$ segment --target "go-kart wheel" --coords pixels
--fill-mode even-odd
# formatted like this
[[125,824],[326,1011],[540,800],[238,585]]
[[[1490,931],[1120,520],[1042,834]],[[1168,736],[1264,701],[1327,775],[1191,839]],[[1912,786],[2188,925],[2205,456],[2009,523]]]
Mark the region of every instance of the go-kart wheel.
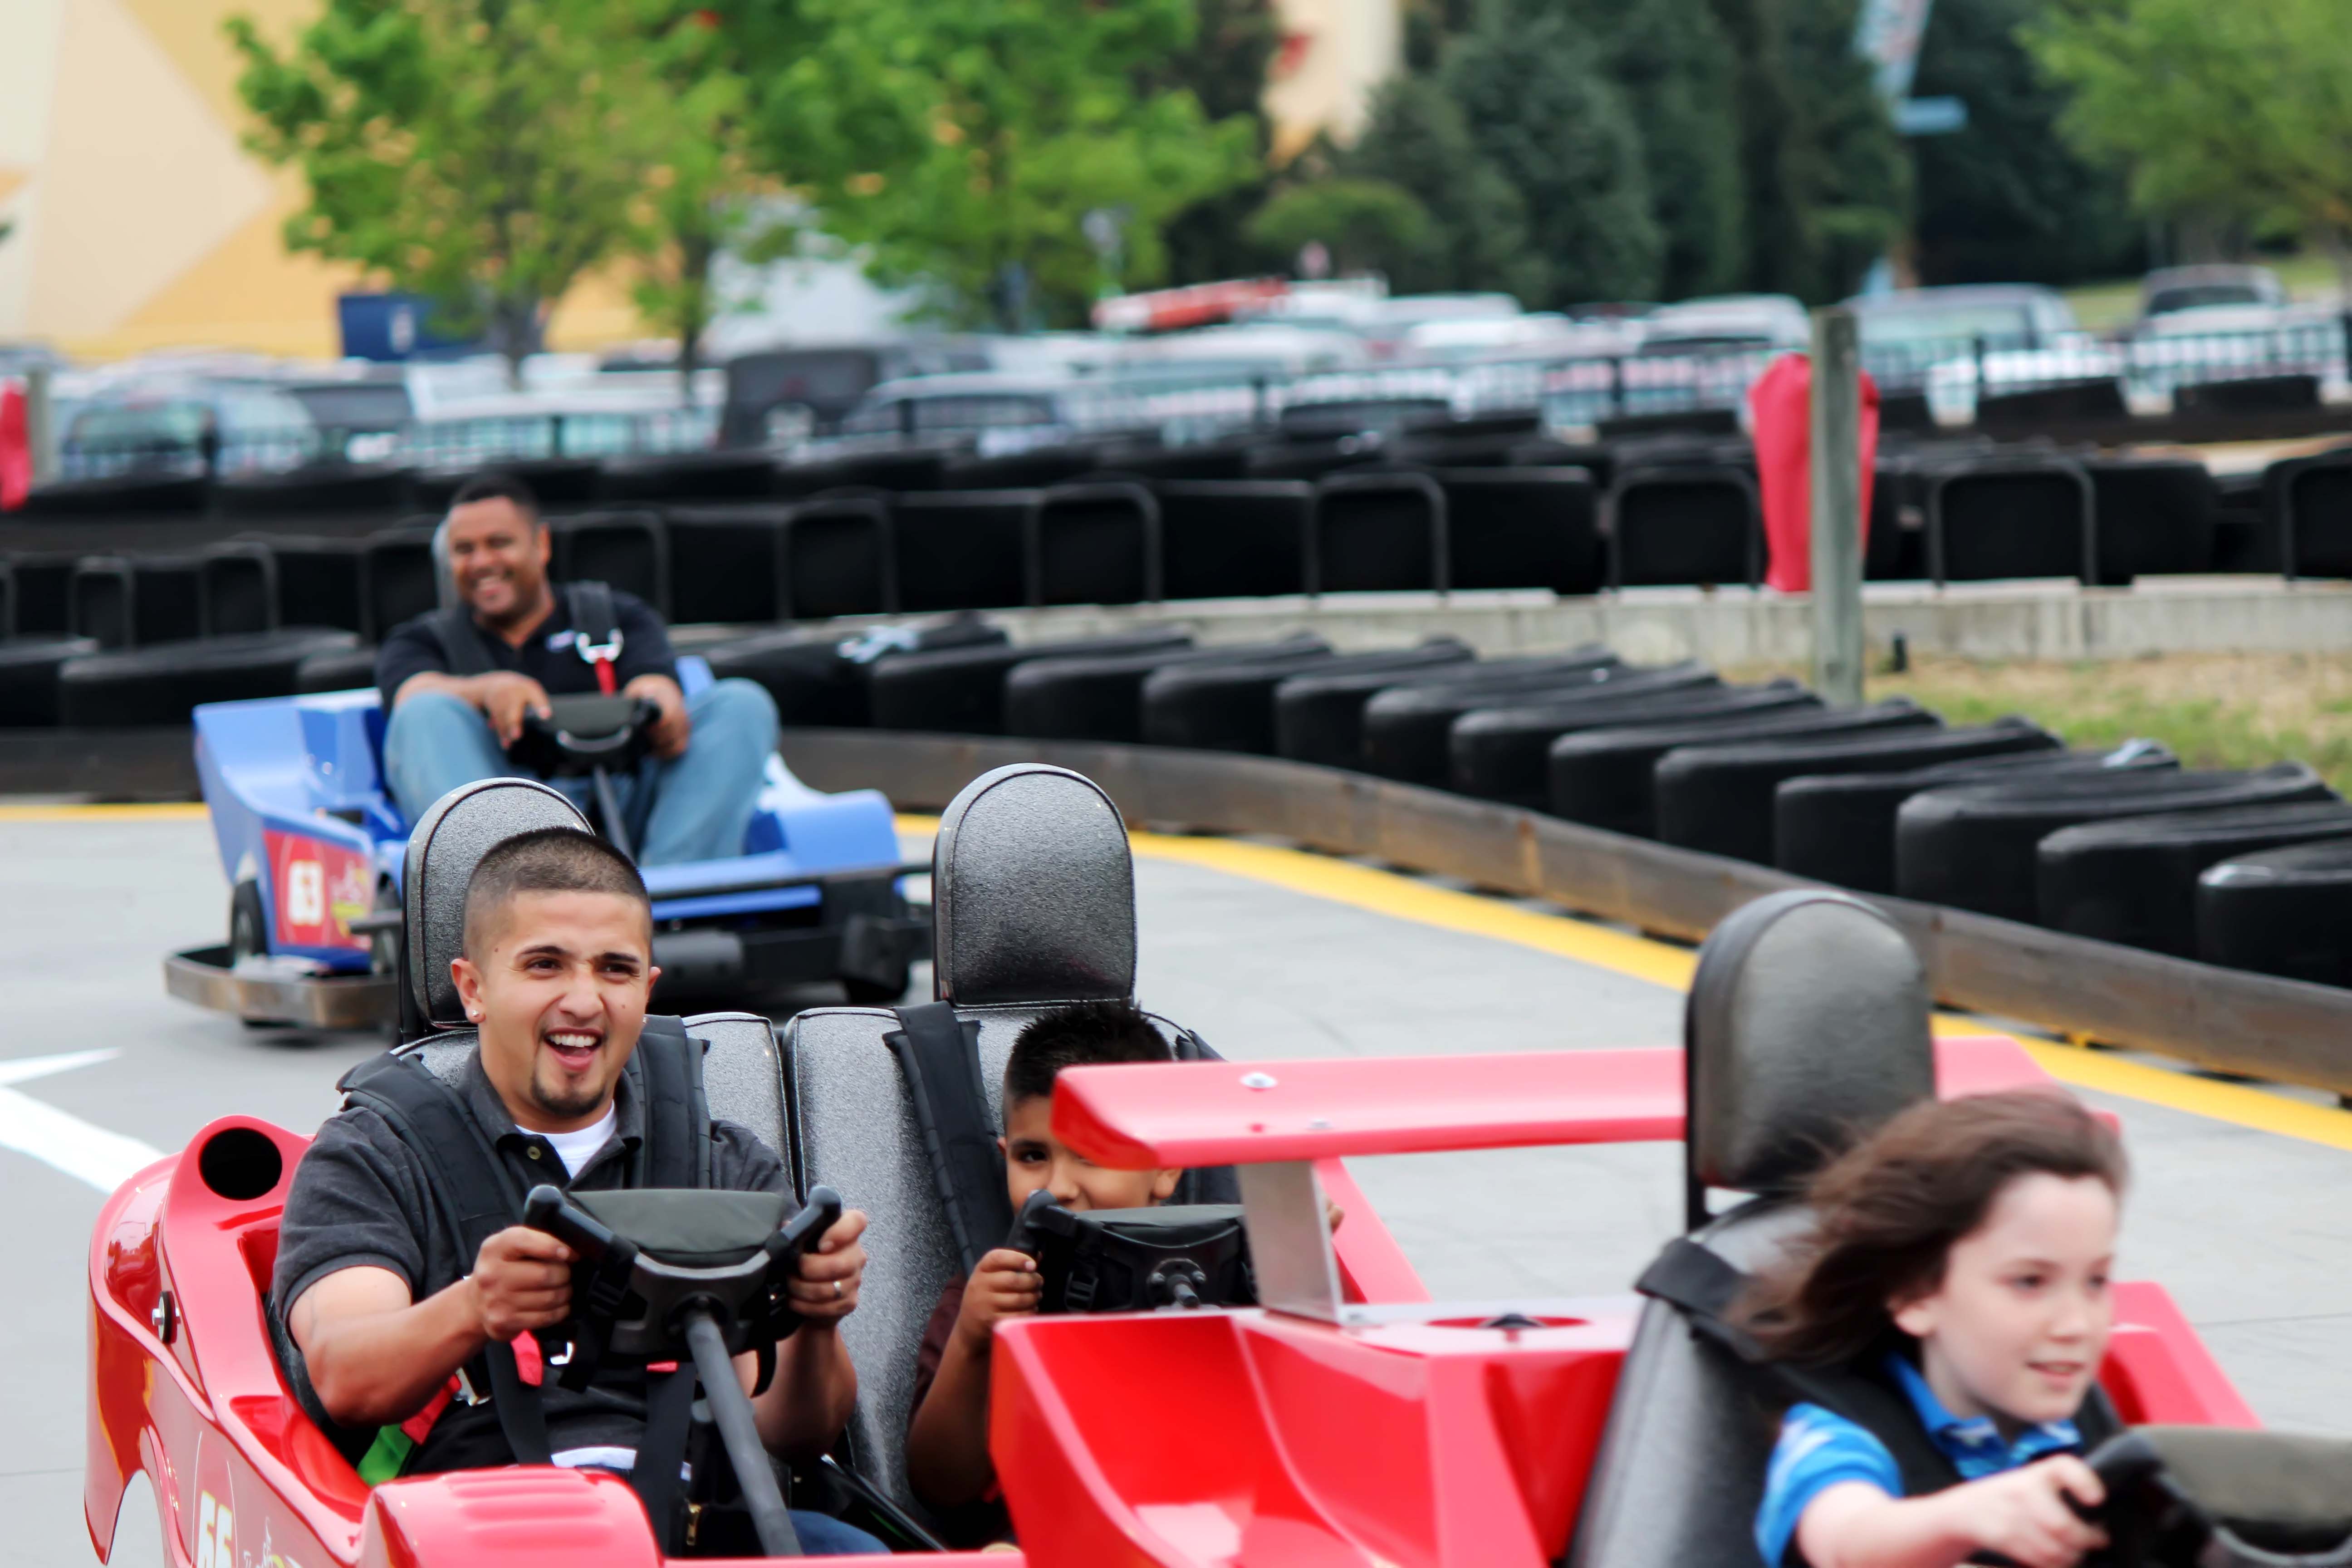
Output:
[[[258,881],[247,880],[237,883],[232,891],[228,940],[229,960],[232,969],[243,959],[268,956],[267,923]],[[281,1021],[245,1018],[241,1020],[248,1029],[272,1029],[289,1026]]]
[[[375,930],[370,936],[370,974],[398,981],[401,972],[403,932],[396,920],[393,924]],[[379,880],[372,912],[398,916],[403,909],[400,896],[388,879]],[[396,1004],[379,1027],[390,1045],[399,1045],[401,1032],[399,1009]]]

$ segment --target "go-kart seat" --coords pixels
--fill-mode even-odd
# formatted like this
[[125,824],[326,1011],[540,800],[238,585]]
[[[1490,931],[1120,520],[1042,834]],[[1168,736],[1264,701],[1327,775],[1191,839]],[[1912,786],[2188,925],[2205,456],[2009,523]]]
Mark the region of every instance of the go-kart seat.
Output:
[[[1838,892],[1802,890],[1771,894],[1738,909],[1706,938],[1685,1006],[1687,1101],[1686,1172],[1695,1239],[1741,1270],[1754,1271],[1802,1227],[1807,1211],[1789,1198],[1828,1154],[1935,1090],[1928,993],[1920,960],[1889,920],[1866,903]],[[1570,1568],[1672,1568],[1755,1560],[1751,1529],[1777,1428],[1762,1381],[1715,1341],[1699,1338],[1678,1310],[1655,1299],[1645,1302],[1622,1370],[1568,1560]],[[1706,1219],[1705,1193],[1714,1187],[1757,1194],[1719,1218]]]
[[[963,1019],[977,1022],[980,1065],[992,1119],[1002,1127],[1002,1077],[1015,1035],[1042,1012],[1071,1001],[1131,998],[1137,953],[1133,871],[1123,820],[1103,790],[1078,773],[1041,763],[998,768],[968,784],[943,814],[933,850],[935,992]],[[841,1006],[803,1011],[783,1026],[794,1178],[803,1190],[824,1184],[870,1216],[874,1238],[856,1311],[843,1325],[861,1384],[848,1435],[853,1467],[898,1504],[921,1513],[905,1481],[904,1442],[922,1331],[944,1287],[961,1269],[898,1060],[885,1041],[899,1026],[889,1010]],[[1231,1170],[1190,1172],[1174,1202],[1238,1202]],[[1187,1031],[1155,1017],[1179,1058],[1214,1056]]]
[[[445,1080],[456,1084],[477,1041],[450,974],[449,962],[462,950],[465,893],[474,870],[488,851],[509,837],[551,826],[591,831],[577,805],[548,785],[530,780],[500,777],[460,786],[428,808],[408,841],[404,876],[404,1012],[413,1006],[423,1026],[413,1045],[425,1066]],[[715,1012],[685,1018],[688,1036],[704,1041],[701,1075],[709,1115],[742,1125],[782,1156],[787,1147],[780,1054],[770,1020],[751,1013]]]

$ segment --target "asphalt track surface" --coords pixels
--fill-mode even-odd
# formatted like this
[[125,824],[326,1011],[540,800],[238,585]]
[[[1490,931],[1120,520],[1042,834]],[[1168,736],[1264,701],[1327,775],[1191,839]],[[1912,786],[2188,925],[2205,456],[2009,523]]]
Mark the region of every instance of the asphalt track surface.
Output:
[[[105,1191],[155,1150],[177,1148],[213,1117],[243,1110],[307,1131],[335,1108],[334,1079],[376,1047],[366,1040],[254,1031],[166,997],[158,963],[166,950],[221,940],[226,893],[206,824],[185,808],[75,810],[0,806],[0,969],[13,1016],[0,1056],[0,1564],[48,1567],[92,1561],[80,1515],[87,1238]],[[1526,905],[1268,845],[1139,835],[1139,997],[1238,1058],[1402,1055],[1675,1043],[1689,952]],[[2121,1271],[2166,1282],[2258,1413],[2273,1425],[2352,1433],[2352,1310],[2337,1285],[2352,1232],[2352,1116],[2310,1096],[2213,1082],[2147,1062],[2037,1045],[2043,1062],[2122,1120],[2137,1168]],[[1676,1226],[1677,1151],[1668,1144],[1402,1157],[1354,1163],[1369,1197],[1441,1298],[1575,1297],[1622,1291]],[[142,1565],[159,1560],[135,1528],[116,1563]],[[908,820],[910,851],[922,853],[922,824]]]

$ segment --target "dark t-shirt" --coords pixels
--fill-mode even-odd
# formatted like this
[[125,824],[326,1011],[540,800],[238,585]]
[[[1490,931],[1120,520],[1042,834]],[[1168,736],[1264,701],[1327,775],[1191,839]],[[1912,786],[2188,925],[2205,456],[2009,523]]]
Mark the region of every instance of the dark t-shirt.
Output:
[[[945,1286],[924,1331],[918,1351],[918,1368],[908,1415],[910,1430],[915,1413],[919,1410],[936,1379],[960,1313],[966,1280],[956,1277]],[[1003,1503],[1001,1489],[992,1484],[982,1500],[950,1509],[933,1509],[944,1539],[955,1546],[975,1546],[1011,1537],[1010,1519]]]
[[[302,1292],[325,1275],[359,1265],[385,1268],[405,1279],[414,1300],[422,1300],[469,1273],[475,1259],[461,1257],[432,1194],[423,1159],[374,1110],[352,1106],[326,1121],[299,1163],[283,1211],[270,1306],[279,1321]],[[476,1058],[467,1066],[462,1096],[468,1112],[506,1162],[520,1189],[548,1182],[569,1190],[599,1191],[639,1185],[645,1094],[640,1063],[630,1060],[617,1089],[615,1132],[568,1182],[561,1157],[544,1137],[518,1129]],[[553,1450],[596,1446],[635,1447],[644,1421],[631,1410],[616,1408],[608,1384],[642,1381],[635,1369],[618,1369],[575,1394],[548,1383],[541,1391]],[[790,1194],[792,1188],[778,1155],[739,1124],[713,1121],[710,1180],[715,1188]],[[495,1425],[487,1404],[476,1411],[454,1404],[444,1412],[405,1468],[409,1474],[461,1467]],[[289,1335],[283,1338],[292,1377],[307,1382]]]
[[[517,647],[486,629],[479,637],[495,668],[518,672],[536,679],[551,696],[595,694],[600,690],[592,664],[579,656],[572,641],[573,627],[563,593],[558,587],[554,610]],[[387,714],[402,684],[415,675],[427,672],[451,673],[452,662],[435,612],[415,617],[395,627],[383,641],[375,667],[377,684]],[[663,620],[647,604],[616,588],[611,592],[615,623],[623,640],[614,673],[621,687],[641,675],[656,674],[676,678],[675,660]]]

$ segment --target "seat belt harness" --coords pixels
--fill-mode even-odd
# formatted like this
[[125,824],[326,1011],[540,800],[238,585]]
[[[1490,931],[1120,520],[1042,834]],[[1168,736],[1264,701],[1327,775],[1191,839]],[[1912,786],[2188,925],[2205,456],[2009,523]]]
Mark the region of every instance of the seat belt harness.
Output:
[[1003,1244],[1013,1221],[1004,1170],[978,1059],[978,1026],[959,1019],[951,1004],[933,1003],[893,1010],[900,1026],[885,1037],[900,1066],[962,1270],[968,1277],[986,1252]]

